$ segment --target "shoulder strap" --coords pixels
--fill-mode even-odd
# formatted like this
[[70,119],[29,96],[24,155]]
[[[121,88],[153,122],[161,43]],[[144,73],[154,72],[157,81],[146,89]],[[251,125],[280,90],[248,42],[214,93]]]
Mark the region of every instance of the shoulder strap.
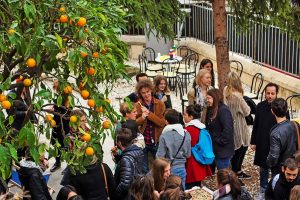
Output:
[[[185,140],[186,135],[186,131],[184,131],[184,136],[182,141],[178,149],[178,150],[173,159],[171,162],[171,167],[173,163],[176,158],[176,157],[181,149]],[[177,132],[174,128],[173,131],[176,131]]]
[[108,199],[109,199],[108,187],[107,183],[107,179],[103,164],[101,163],[102,170],[104,177],[105,187]]
[[273,178],[272,183],[272,190],[274,191],[276,184],[279,179],[280,174],[278,174]]
[[298,142],[298,150],[300,150],[300,135],[299,134],[298,123],[294,121],[291,123],[293,123],[296,129],[296,131]]

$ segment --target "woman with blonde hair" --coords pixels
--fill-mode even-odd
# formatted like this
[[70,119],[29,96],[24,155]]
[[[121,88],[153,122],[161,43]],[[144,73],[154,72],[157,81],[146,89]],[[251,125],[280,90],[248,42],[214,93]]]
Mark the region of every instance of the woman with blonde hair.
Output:
[[250,134],[246,122],[245,117],[249,115],[251,110],[245,101],[243,97],[244,92],[242,86],[240,78],[235,72],[230,72],[228,75],[227,86],[225,87],[223,92],[224,96],[224,101],[231,111],[234,122],[234,146],[235,152],[233,157],[231,161],[232,169],[237,175],[241,179],[250,179],[252,176],[248,175],[241,170],[242,164],[247,150],[250,143]]
[[290,193],[290,197],[289,200],[299,200],[300,198],[300,185],[295,185],[292,189]]
[[159,193],[164,190],[165,184],[167,179],[170,175],[171,171],[171,167],[170,163],[167,159],[163,158],[158,158],[153,161],[152,166],[151,174],[152,174],[154,181],[154,186],[155,190],[159,192]]
[[171,108],[172,108],[172,105],[170,95],[170,91],[168,86],[168,82],[166,77],[162,75],[157,75],[154,79],[154,92],[153,90],[154,97],[160,100],[165,104],[166,108],[166,109]]

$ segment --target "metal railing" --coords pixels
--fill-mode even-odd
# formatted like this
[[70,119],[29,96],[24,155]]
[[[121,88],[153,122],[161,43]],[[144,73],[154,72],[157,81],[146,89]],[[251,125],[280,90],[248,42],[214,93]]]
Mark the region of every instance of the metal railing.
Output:
[[[290,38],[289,34],[276,27],[262,24],[257,22],[249,21],[251,28],[247,33],[240,33],[235,25],[235,18],[231,15],[227,15],[227,34],[229,45],[229,50],[232,52],[237,53],[264,65],[272,68],[273,67],[277,69],[288,73],[297,77],[300,75],[300,54],[299,41],[295,41]],[[184,11],[187,12],[187,16],[183,22],[175,24],[174,29],[179,38],[191,37],[213,45],[214,43],[213,30],[213,14],[212,9],[209,4],[205,3],[200,4],[188,3],[190,0],[185,0],[182,6]],[[137,31],[132,34],[145,34]]]

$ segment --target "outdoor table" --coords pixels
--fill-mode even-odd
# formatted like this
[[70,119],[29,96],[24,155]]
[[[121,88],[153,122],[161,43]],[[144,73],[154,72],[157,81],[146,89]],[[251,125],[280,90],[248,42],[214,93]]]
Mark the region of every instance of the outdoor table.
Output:
[[[157,63],[163,63],[163,61],[171,57],[168,55],[162,55],[164,56],[156,57],[155,60]],[[176,62],[177,59],[180,63],[181,62],[183,58],[180,56],[175,55],[174,57],[173,55],[173,59],[167,61],[169,62],[166,63],[171,63]]]

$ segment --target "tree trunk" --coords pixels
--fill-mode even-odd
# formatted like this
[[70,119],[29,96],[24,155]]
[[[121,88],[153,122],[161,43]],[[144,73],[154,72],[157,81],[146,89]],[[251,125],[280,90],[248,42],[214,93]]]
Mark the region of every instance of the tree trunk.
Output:
[[230,70],[229,61],[229,50],[227,36],[227,30],[226,26],[227,24],[226,17],[226,13],[225,0],[213,0],[212,3],[213,7],[214,29],[214,39],[216,51],[217,66],[218,74],[218,85],[220,90],[222,91],[226,84],[227,74],[228,74]]

